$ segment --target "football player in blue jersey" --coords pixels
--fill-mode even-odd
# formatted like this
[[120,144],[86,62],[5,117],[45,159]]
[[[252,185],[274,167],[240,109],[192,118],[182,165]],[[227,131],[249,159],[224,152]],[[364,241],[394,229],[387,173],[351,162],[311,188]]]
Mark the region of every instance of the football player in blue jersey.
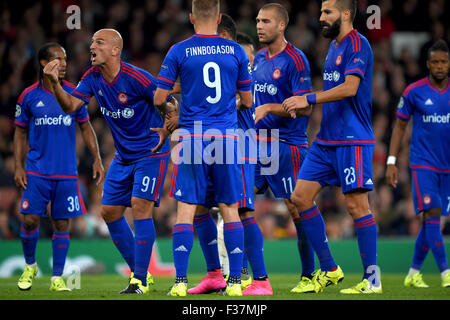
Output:
[[[154,207],[159,205],[160,198],[169,160],[170,146],[168,141],[161,145],[159,144],[161,132],[156,132],[150,129],[163,127],[163,118],[153,104],[154,91],[156,90],[156,79],[146,71],[121,60],[123,41],[121,36],[115,29],[101,29],[93,35],[90,49],[92,66],[84,75],[76,88],[69,94],[63,91],[57,80],[56,73],[59,65],[57,61],[50,62],[44,69],[45,76],[50,80],[57,99],[63,110],[68,113],[76,111],[94,95],[103,115],[111,130],[117,152],[114,157],[105,179],[102,201],[102,215],[108,227],[112,240],[132,271],[130,282],[121,294],[140,294],[149,292],[149,285],[153,280],[147,272],[155,238],[155,231],[152,215]],[[134,235],[123,214],[127,206],[131,207],[134,220]],[[176,107],[176,100],[169,96],[168,101],[172,108]]]
[[[256,54],[253,66],[255,119],[259,142],[258,162],[255,177],[255,193],[264,193],[269,186],[275,197],[283,199],[293,220],[297,233],[297,245],[302,267],[302,271],[299,283],[290,291],[296,293],[308,292],[312,290],[312,279],[315,266],[314,251],[305,234],[298,210],[290,199],[300,168],[303,163],[308,148],[307,129],[311,108],[303,110],[303,116],[292,120],[289,115],[282,107],[282,102],[287,98],[293,96],[300,96],[312,91],[310,70],[308,61],[304,53],[286,41],[284,33],[289,21],[287,10],[280,4],[270,3],[265,5],[260,9],[256,18],[256,25],[259,41],[266,46]],[[264,170],[268,171],[268,166],[264,162],[262,144],[267,144],[267,149],[272,151],[266,155],[278,161],[278,171],[265,173]]]
[[[15,181],[17,186],[23,189],[20,209],[24,219],[19,232],[26,264],[25,269],[18,282],[19,290],[29,290],[38,271],[35,254],[39,233],[39,222],[42,217],[47,217],[47,205],[51,201],[51,213],[50,218],[54,231],[52,239],[53,255],[53,270],[50,291],[69,291],[62,277],[70,242],[70,220],[86,213],[84,202],[81,195],[78,179],[77,162],[75,147],[76,143],[75,121],[79,124],[83,139],[94,158],[93,169],[93,178],[97,179],[97,186],[104,180],[104,171],[95,133],[90,123],[86,104],[73,113],[65,114],[59,107],[49,80],[43,77],[42,69],[51,61],[59,61],[59,66],[56,73],[58,83],[65,92],[71,92],[75,86],[64,80],[66,69],[66,53],[63,47],[56,43],[48,43],[40,48],[37,56],[40,68],[40,80],[23,91],[16,104],[14,143],[15,171]],[[27,154],[27,131],[29,135],[29,150]],[[22,164],[27,156],[26,169]]]
[[335,263],[328,246],[323,218],[314,201],[321,189],[328,185],[340,186],[344,195],[346,207],[354,221],[364,272],[362,281],[353,287],[341,290],[341,293],[382,293],[379,270],[377,266],[377,229],[375,220],[369,209],[368,192],[373,189],[372,170],[372,158],[375,140],[371,121],[372,113],[372,96],[373,52],[367,39],[353,28],[353,21],[356,14],[356,0],[328,0],[322,2],[320,21],[323,36],[332,39],[324,66],[324,90],[299,97],[291,97],[283,102],[283,106],[294,118],[297,110],[317,104],[323,104],[323,114],[320,130],[308,153],[300,172],[292,198],[299,210],[307,235],[319,258],[321,269],[315,276],[315,291],[320,293],[328,284],[336,284],[345,277],[340,267]]
[[206,201],[207,182],[211,180],[214,187],[214,199],[218,204],[224,220],[224,237],[230,262],[230,272],[226,293],[232,296],[242,296],[241,283],[241,272],[244,236],[243,229],[238,213],[238,201],[242,199],[243,193],[241,165],[237,163],[237,126],[236,89],[241,97],[241,108],[251,108],[251,70],[248,59],[243,48],[233,41],[220,37],[216,30],[221,18],[219,11],[219,0],[193,0],[190,18],[196,33],[190,38],[172,46],[164,59],[158,79],[158,88],[155,95],[155,104],[164,112],[168,93],[172,90],[176,80],[180,76],[181,96],[179,124],[180,130],[171,189],[171,195],[178,200],[177,218],[173,230],[173,251],[176,270],[176,281],[169,294],[173,296],[185,296],[187,292],[187,265],[193,241],[193,221],[198,205],[203,205]]
[[438,40],[428,51],[427,66],[429,70],[429,76],[413,83],[407,87],[402,96],[398,105],[397,116],[391,139],[386,174],[387,183],[397,188],[398,178],[396,159],[409,119],[413,116],[413,125],[410,150],[410,166],[412,174],[412,184],[413,200],[416,214],[423,213],[423,223],[416,239],[413,258],[410,269],[404,281],[404,285],[408,287],[425,288],[429,287],[424,281],[420,272],[421,267],[430,248],[441,273],[442,287],[450,287],[450,273],[441,228],[441,216],[448,216],[450,211],[450,84],[448,76],[449,68],[449,49],[444,40]]

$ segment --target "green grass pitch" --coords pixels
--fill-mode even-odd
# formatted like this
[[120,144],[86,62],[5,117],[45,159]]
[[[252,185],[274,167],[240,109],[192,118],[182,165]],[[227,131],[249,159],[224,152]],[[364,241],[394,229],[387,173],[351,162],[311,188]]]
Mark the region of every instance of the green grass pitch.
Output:
[[[145,295],[121,295],[117,293],[127,285],[127,279],[118,275],[81,275],[80,288],[69,292],[49,292],[50,276],[45,276],[35,279],[30,291],[20,291],[17,287],[18,276],[13,278],[0,279],[0,300],[173,300],[245,300],[258,300],[262,302],[266,300],[450,300],[450,288],[442,288],[439,274],[425,274],[424,279],[431,287],[424,289],[407,288],[403,286],[404,274],[382,274],[383,295],[344,295],[339,293],[339,289],[350,287],[360,281],[360,274],[346,274],[344,280],[336,286],[327,287],[324,292],[317,294],[290,294],[290,289],[294,287],[299,279],[298,275],[290,274],[274,274],[270,275],[271,284],[275,295],[270,296],[227,297],[218,294],[200,295],[189,295],[185,297],[168,297],[167,293],[173,283],[174,278],[157,277],[150,289],[150,293]],[[189,287],[195,286],[204,275],[189,275]]]

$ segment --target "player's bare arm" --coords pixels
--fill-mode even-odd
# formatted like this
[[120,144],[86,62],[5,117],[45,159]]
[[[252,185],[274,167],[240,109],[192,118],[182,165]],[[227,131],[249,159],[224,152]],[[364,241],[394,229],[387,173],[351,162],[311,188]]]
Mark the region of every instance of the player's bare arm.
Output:
[[[292,117],[289,113],[285,111],[282,105],[283,104],[266,104],[259,106],[255,111],[255,123],[259,122],[259,121],[270,113],[271,114],[276,115],[282,117]],[[309,116],[312,112],[312,108],[313,107],[309,106],[306,108],[297,110],[296,112],[296,116]]]
[[387,183],[395,188],[397,187],[398,179],[398,172],[397,168],[395,164],[395,160],[398,154],[400,147],[401,142],[405,133],[408,122],[400,119],[396,119],[390,142],[389,153],[389,157],[393,157],[392,160],[388,161],[386,172],[385,174]]
[[82,100],[77,98],[67,93],[62,87],[59,80],[58,75],[58,71],[60,63],[58,59],[51,61],[44,67],[43,71],[44,77],[50,80],[55,97],[64,112],[69,114],[74,112],[80,108],[80,107],[86,103]]
[[[154,104],[164,118],[164,126],[161,128],[149,128],[153,131],[157,132],[159,136],[159,141],[156,147],[151,150],[154,153],[159,151],[173,130],[168,129],[168,118],[171,119],[178,116],[175,115],[178,109],[178,101],[174,98],[170,101],[166,103],[169,91],[158,88],[156,91],[154,99]],[[163,105],[161,108],[161,100],[156,100],[161,98],[165,96]],[[160,92],[158,97],[158,90],[164,91],[166,92]],[[158,108],[157,102],[160,104]],[[176,121],[178,125],[178,120],[176,120]]]
[[15,172],[14,179],[17,186],[21,188],[26,189],[27,182],[27,178],[25,170],[23,166],[23,163],[25,156],[26,151],[27,129],[22,127],[16,126],[13,141],[13,149],[15,164]]
[[238,110],[244,110],[252,107],[252,102],[253,104],[252,98],[253,100],[251,91],[238,91],[238,93],[240,97],[238,108]]
[[105,171],[103,166],[98,144],[97,138],[94,130],[89,120],[88,122],[80,123],[80,127],[83,139],[87,146],[90,152],[94,159],[93,166],[93,180],[97,179],[96,185],[99,186],[103,181],[105,177]]
[[[361,79],[355,75],[347,75],[345,78],[345,82],[340,85],[328,90],[320,92],[316,92],[309,94],[301,96],[294,96],[287,99],[282,104],[285,111],[295,118],[297,110],[308,107],[313,104],[320,104],[324,103],[337,101],[345,99],[345,98],[354,97],[357,93]],[[308,101],[308,96],[315,96],[315,102]]]

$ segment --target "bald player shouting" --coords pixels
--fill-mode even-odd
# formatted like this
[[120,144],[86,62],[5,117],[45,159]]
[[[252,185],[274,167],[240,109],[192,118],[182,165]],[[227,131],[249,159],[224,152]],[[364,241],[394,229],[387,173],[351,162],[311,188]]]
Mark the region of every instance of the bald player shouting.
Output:
[[[44,76],[51,80],[56,99],[65,113],[73,113],[95,96],[102,113],[111,130],[117,151],[111,164],[104,182],[101,213],[108,227],[112,240],[132,271],[129,285],[119,293],[128,294],[140,294],[149,292],[149,282],[153,281],[147,272],[155,237],[155,230],[152,216],[154,207],[158,206],[169,160],[170,150],[169,141],[161,142],[160,137],[165,129],[151,130],[164,127],[164,119],[161,115],[177,107],[177,101],[169,95],[166,110],[158,110],[153,104],[153,94],[156,89],[156,80],[151,74],[144,70],[120,60],[123,47],[123,40],[119,32],[113,29],[101,29],[93,35],[90,48],[92,66],[82,77],[77,87],[69,94],[63,90],[58,80],[58,59],[48,63],[44,69]],[[123,214],[127,206],[131,207],[134,221],[134,235]]]

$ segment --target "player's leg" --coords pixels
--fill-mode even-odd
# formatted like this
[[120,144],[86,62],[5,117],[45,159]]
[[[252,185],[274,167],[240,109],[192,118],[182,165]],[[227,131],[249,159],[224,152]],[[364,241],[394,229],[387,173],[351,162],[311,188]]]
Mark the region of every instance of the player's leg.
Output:
[[103,191],[101,203],[101,214],[108,228],[112,241],[128,265],[132,273],[134,272],[135,253],[134,248],[134,235],[132,230],[126,219],[123,215],[126,207],[131,207],[131,197],[132,189],[131,187],[133,180],[132,172],[133,166],[123,164],[115,158],[114,158],[108,170],[103,187]]
[[442,286],[445,287],[450,286],[450,280],[448,262],[442,233],[440,225],[441,221],[441,208],[432,208],[425,211],[424,212],[425,234],[427,241],[435,259],[437,265],[440,271],[442,280]]
[[[263,236],[254,216],[254,211],[247,210],[243,210],[240,209],[240,215],[244,230],[244,252],[247,257],[251,267],[254,279],[248,287],[243,290],[243,295],[272,295],[273,291],[269,281],[269,279],[265,264],[263,252]],[[243,278],[241,281],[244,282]]]
[[423,279],[423,275],[419,272],[427,255],[430,249],[428,245],[425,233],[425,223],[426,222],[422,221],[421,227],[418,233],[415,241],[414,250],[413,256],[410,268],[407,275],[404,280],[404,284],[406,287],[427,288],[429,287]]
[[193,244],[194,233],[193,228],[193,221],[197,206],[196,204],[187,203],[179,200],[178,203],[176,220],[173,229],[172,237],[173,245],[172,247],[173,251],[174,264],[176,269],[176,275],[175,284],[170,291],[170,295],[175,296],[185,296],[187,291],[187,270],[189,257]]
[[377,228],[374,216],[372,214],[369,205],[368,192],[373,189],[372,165],[373,153],[373,146],[344,146],[336,148],[336,159],[335,166],[345,198],[346,207],[353,220],[356,231],[358,245],[363,267],[363,273],[362,282],[351,288],[341,290],[341,293],[381,293],[382,291],[379,267],[377,265]]
[[[222,272],[218,246],[218,229],[208,207],[212,207],[214,204],[204,204],[207,206],[198,206],[194,218],[194,225],[207,266],[207,275],[203,278],[201,280],[200,284],[186,291],[190,294],[203,294],[220,291],[226,288],[226,283]],[[210,195],[206,197],[210,200]]]
[[235,203],[219,203],[219,208],[224,220],[224,240],[228,255],[230,272],[227,283],[227,295],[242,295],[241,286],[241,272],[243,259],[244,245],[244,233],[242,223],[240,220],[238,212],[238,205],[236,201]]
[[85,206],[77,180],[70,179],[68,180],[60,180],[52,181],[51,198],[51,220],[53,228],[52,244],[53,254],[53,271],[51,281],[50,291],[71,291],[67,287],[62,277],[67,256],[70,245],[70,236],[69,231],[71,219],[81,216],[87,213]]
[[32,175],[27,175],[27,189],[23,191],[21,202],[20,212],[23,214],[23,222],[20,231],[20,236],[23,252],[25,259],[25,264],[24,271],[18,281],[18,288],[21,290],[29,290],[32,286],[32,282],[38,271],[35,252],[39,236],[39,227],[40,217],[47,217],[47,205],[50,200],[50,190],[51,186],[48,184],[48,180]]
[[64,270],[67,255],[70,245],[69,223],[69,219],[53,219],[52,217],[51,221],[53,228],[52,244],[53,266],[53,271],[52,273],[50,291],[71,291],[67,287],[62,277]]

